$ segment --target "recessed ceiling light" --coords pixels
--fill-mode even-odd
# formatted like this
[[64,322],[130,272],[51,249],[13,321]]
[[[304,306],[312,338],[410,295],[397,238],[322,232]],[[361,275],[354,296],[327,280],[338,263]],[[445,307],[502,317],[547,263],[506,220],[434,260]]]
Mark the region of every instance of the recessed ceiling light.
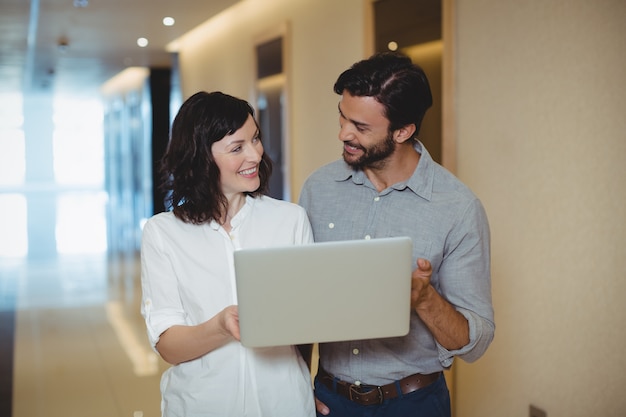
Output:
[[387,46],[389,50],[394,51],[396,51],[398,48],[398,46],[397,42],[393,41],[390,41]]
[[175,19],[172,17],[167,16],[169,17],[164,17],[162,21],[164,26],[173,26],[175,23]]
[[149,44],[148,39],[142,37],[137,39],[137,45],[141,47],[145,47]]

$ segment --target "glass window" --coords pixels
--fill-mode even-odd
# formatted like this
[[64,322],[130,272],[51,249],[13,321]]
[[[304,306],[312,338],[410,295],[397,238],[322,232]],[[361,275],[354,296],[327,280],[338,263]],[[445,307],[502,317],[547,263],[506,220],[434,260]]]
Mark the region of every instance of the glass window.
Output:
[[0,205],[3,209],[3,214],[0,218],[0,231],[0,257],[26,257],[28,250],[27,219],[27,207],[26,198],[21,194],[5,193],[7,194],[0,194]]
[[22,106],[22,98],[21,94],[0,94],[0,187],[5,186],[14,186],[23,185],[25,177],[25,147],[23,127]]
[[59,185],[85,185],[100,186],[104,185],[104,150],[103,127],[103,109],[100,101],[57,99],[54,104],[53,162],[55,179]]
[[24,184],[25,172],[25,151],[24,132],[20,129],[0,128],[0,186],[18,186]]
[[57,200],[56,236],[57,250],[58,254],[71,254],[102,253],[107,251],[106,211],[107,195],[105,191],[99,192],[70,192],[61,194]]

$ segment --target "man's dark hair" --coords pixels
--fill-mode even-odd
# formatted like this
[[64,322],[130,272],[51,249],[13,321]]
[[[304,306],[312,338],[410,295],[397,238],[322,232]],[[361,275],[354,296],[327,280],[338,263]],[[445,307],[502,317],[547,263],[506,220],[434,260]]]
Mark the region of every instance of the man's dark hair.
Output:
[[339,76],[334,86],[334,93],[341,94],[345,91],[354,96],[369,96],[373,97],[384,106],[386,116],[390,123],[389,131],[391,132],[409,124],[415,124],[416,129],[415,136],[419,133],[420,127],[426,111],[432,106],[432,95],[428,80],[422,68],[412,62],[410,58],[400,53],[388,52],[382,52],[374,55],[367,59],[357,62]]
[[[167,150],[161,161],[162,189],[168,197],[166,203],[173,211],[176,217],[188,223],[200,224],[215,220],[219,220],[228,207],[228,202],[221,189],[220,182],[220,172],[211,151],[212,144],[235,132],[243,126],[250,115],[254,118],[254,111],[248,102],[221,92],[198,92],[184,102],[174,120]],[[272,167],[272,161],[264,151],[259,168],[260,188],[247,194],[256,196],[267,193]]]

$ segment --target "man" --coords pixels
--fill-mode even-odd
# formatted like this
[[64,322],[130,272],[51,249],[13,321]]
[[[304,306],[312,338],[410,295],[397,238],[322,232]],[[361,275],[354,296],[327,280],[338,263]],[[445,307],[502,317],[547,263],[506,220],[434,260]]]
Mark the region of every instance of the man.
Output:
[[[423,71],[402,54],[383,53],[357,63],[340,75],[333,90],[342,96],[338,105],[340,125],[339,139],[343,144],[343,158],[319,169],[308,178],[301,193],[300,203],[308,212],[316,242],[401,236],[410,236],[413,242],[413,259],[418,264],[412,275],[411,314],[409,335],[401,337],[319,344],[320,361],[315,383],[317,415],[346,416],[450,416],[450,397],[442,371],[450,367],[456,356],[470,363],[479,358],[491,343],[495,330],[490,287],[490,242],[488,222],[482,205],[473,193],[456,178],[433,160],[417,137],[425,112],[433,104],[429,83]],[[355,320],[367,320],[367,306],[355,314]]]

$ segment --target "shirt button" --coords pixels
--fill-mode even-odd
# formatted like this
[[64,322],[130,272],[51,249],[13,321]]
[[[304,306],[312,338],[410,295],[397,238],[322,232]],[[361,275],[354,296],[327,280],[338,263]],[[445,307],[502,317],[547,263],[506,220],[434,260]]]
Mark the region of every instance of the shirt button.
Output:
[[354,385],[359,386],[361,385],[361,381],[357,380],[354,382]]
[[333,229],[335,227],[334,223],[329,223],[328,225],[329,229]]
[[358,348],[354,348],[352,351],[352,352],[354,355],[358,355],[360,352]]
[[379,195],[378,197],[377,195],[374,199],[375,202],[379,201],[380,199]]
[[371,236],[369,235],[367,235],[363,238],[366,240],[370,240],[371,238]]

